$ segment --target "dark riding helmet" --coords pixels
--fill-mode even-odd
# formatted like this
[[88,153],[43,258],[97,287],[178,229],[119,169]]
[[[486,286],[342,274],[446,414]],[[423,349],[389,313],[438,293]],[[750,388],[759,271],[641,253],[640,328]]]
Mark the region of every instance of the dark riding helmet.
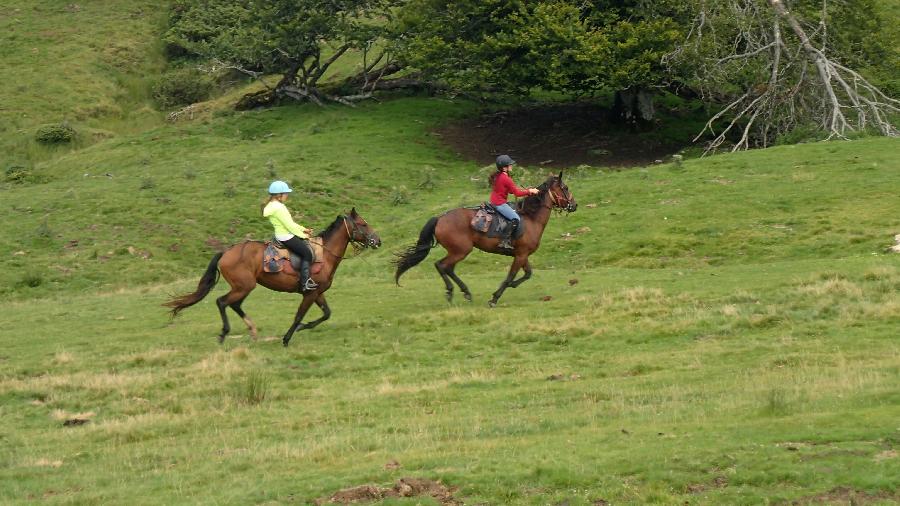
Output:
[[498,169],[504,167],[516,164],[516,162],[508,155],[503,154],[497,157],[496,161],[496,165]]

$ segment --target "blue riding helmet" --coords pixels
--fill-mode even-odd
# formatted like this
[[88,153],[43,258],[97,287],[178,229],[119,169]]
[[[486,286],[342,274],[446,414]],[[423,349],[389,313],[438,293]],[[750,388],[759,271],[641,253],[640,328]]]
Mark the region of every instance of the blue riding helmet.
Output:
[[274,194],[291,193],[292,190],[285,181],[275,181],[270,184],[268,190],[268,194]]

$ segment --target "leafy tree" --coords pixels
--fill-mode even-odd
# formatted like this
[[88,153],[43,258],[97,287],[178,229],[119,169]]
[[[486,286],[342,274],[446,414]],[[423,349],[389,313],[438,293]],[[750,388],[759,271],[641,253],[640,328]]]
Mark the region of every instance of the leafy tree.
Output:
[[165,37],[171,54],[185,54],[198,55],[221,66],[232,68],[257,77],[264,73],[276,73],[282,76],[276,86],[264,92],[265,100],[286,97],[310,100],[319,103],[324,99],[340,99],[321,92],[320,80],[331,65],[353,48],[366,50],[382,34],[396,0],[178,0],[173,6],[169,29]]
[[522,94],[538,89],[576,94],[589,94],[606,90],[647,89],[664,82],[665,69],[660,60],[683,35],[673,17],[680,14],[679,1],[598,1],[450,0],[411,0],[400,13],[402,37],[398,39],[398,53],[407,64],[424,72],[429,78],[444,81],[451,89]]

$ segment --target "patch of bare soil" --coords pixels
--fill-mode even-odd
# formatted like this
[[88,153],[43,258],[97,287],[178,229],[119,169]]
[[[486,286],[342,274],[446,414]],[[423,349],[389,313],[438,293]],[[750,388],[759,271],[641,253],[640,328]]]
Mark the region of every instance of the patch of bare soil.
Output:
[[895,501],[900,501],[900,493],[891,493],[883,491],[875,493],[868,493],[868,492],[847,487],[836,487],[829,491],[824,493],[809,496],[794,500],[788,503],[795,506],[831,504],[838,505],[863,505],[876,502]]
[[428,496],[433,498],[445,506],[461,506],[463,502],[452,497],[457,488],[446,486],[439,481],[421,478],[402,478],[389,488],[372,485],[362,485],[341,490],[327,497],[317,499],[313,502],[318,506],[329,504],[351,504],[373,502],[392,497],[407,497]]
[[562,168],[586,165],[601,167],[624,167],[648,165],[676,153],[687,145],[661,141],[653,136],[632,131],[632,127],[611,121],[611,114],[608,109],[592,104],[573,104],[525,108],[491,113],[445,125],[433,132],[460,156],[485,165],[493,164],[498,154],[510,154],[520,165]]

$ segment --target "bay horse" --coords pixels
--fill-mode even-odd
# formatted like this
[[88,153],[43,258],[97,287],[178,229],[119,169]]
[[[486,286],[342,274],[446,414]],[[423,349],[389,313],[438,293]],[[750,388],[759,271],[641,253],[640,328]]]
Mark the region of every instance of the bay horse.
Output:
[[[253,340],[257,338],[257,327],[241,308],[242,303],[257,284],[278,292],[299,292],[298,277],[296,273],[277,272],[269,273],[263,271],[263,257],[266,244],[260,241],[245,241],[213,256],[195,292],[175,298],[163,305],[171,308],[172,316],[202,300],[216,284],[218,272],[230,284],[230,291],[215,300],[224,325],[217,341],[222,344],[230,329],[225,307],[231,307],[246,324]],[[337,269],[349,244],[354,243],[365,247],[378,248],[381,244],[380,238],[353,207],[349,215],[339,215],[331,225],[319,235],[323,240],[322,268],[312,276],[319,288],[302,294],[302,299],[292,324],[282,339],[283,346],[287,346],[295,331],[312,328],[330,318],[331,312],[324,295],[331,286]],[[317,304],[324,314],[319,319],[306,323],[301,322],[313,303]]]
[[[538,249],[542,235],[553,209],[574,212],[578,206],[563,179],[563,172],[556,176],[551,176],[538,187],[539,193],[519,201],[518,210],[525,228],[522,236],[514,242],[512,250],[498,248],[500,238],[489,238],[486,234],[473,230],[470,223],[477,210],[469,208],[458,208],[449,211],[440,216],[429,219],[420,233],[417,243],[398,255],[394,262],[396,267],[395,280],[399,286],[399,278],[406,271],[426,258],[432,248],[439,243],[448,253],[434,264],[445,284],[447,301],[452,301],[454,287],[451,280],[457,284],[468,302],[472,300],[471,293],[465,284],[454,271],[456,264],[465,259],[474,247],[489,253],[512,256],[513,260],[507,276],[494,293],[489,303],[490,307],[494,307],[506,288],[516,288],[531,277],[532,270],[527,258]],[[524,275],[518,279],[514,278],[520,269],[524,269]]]

